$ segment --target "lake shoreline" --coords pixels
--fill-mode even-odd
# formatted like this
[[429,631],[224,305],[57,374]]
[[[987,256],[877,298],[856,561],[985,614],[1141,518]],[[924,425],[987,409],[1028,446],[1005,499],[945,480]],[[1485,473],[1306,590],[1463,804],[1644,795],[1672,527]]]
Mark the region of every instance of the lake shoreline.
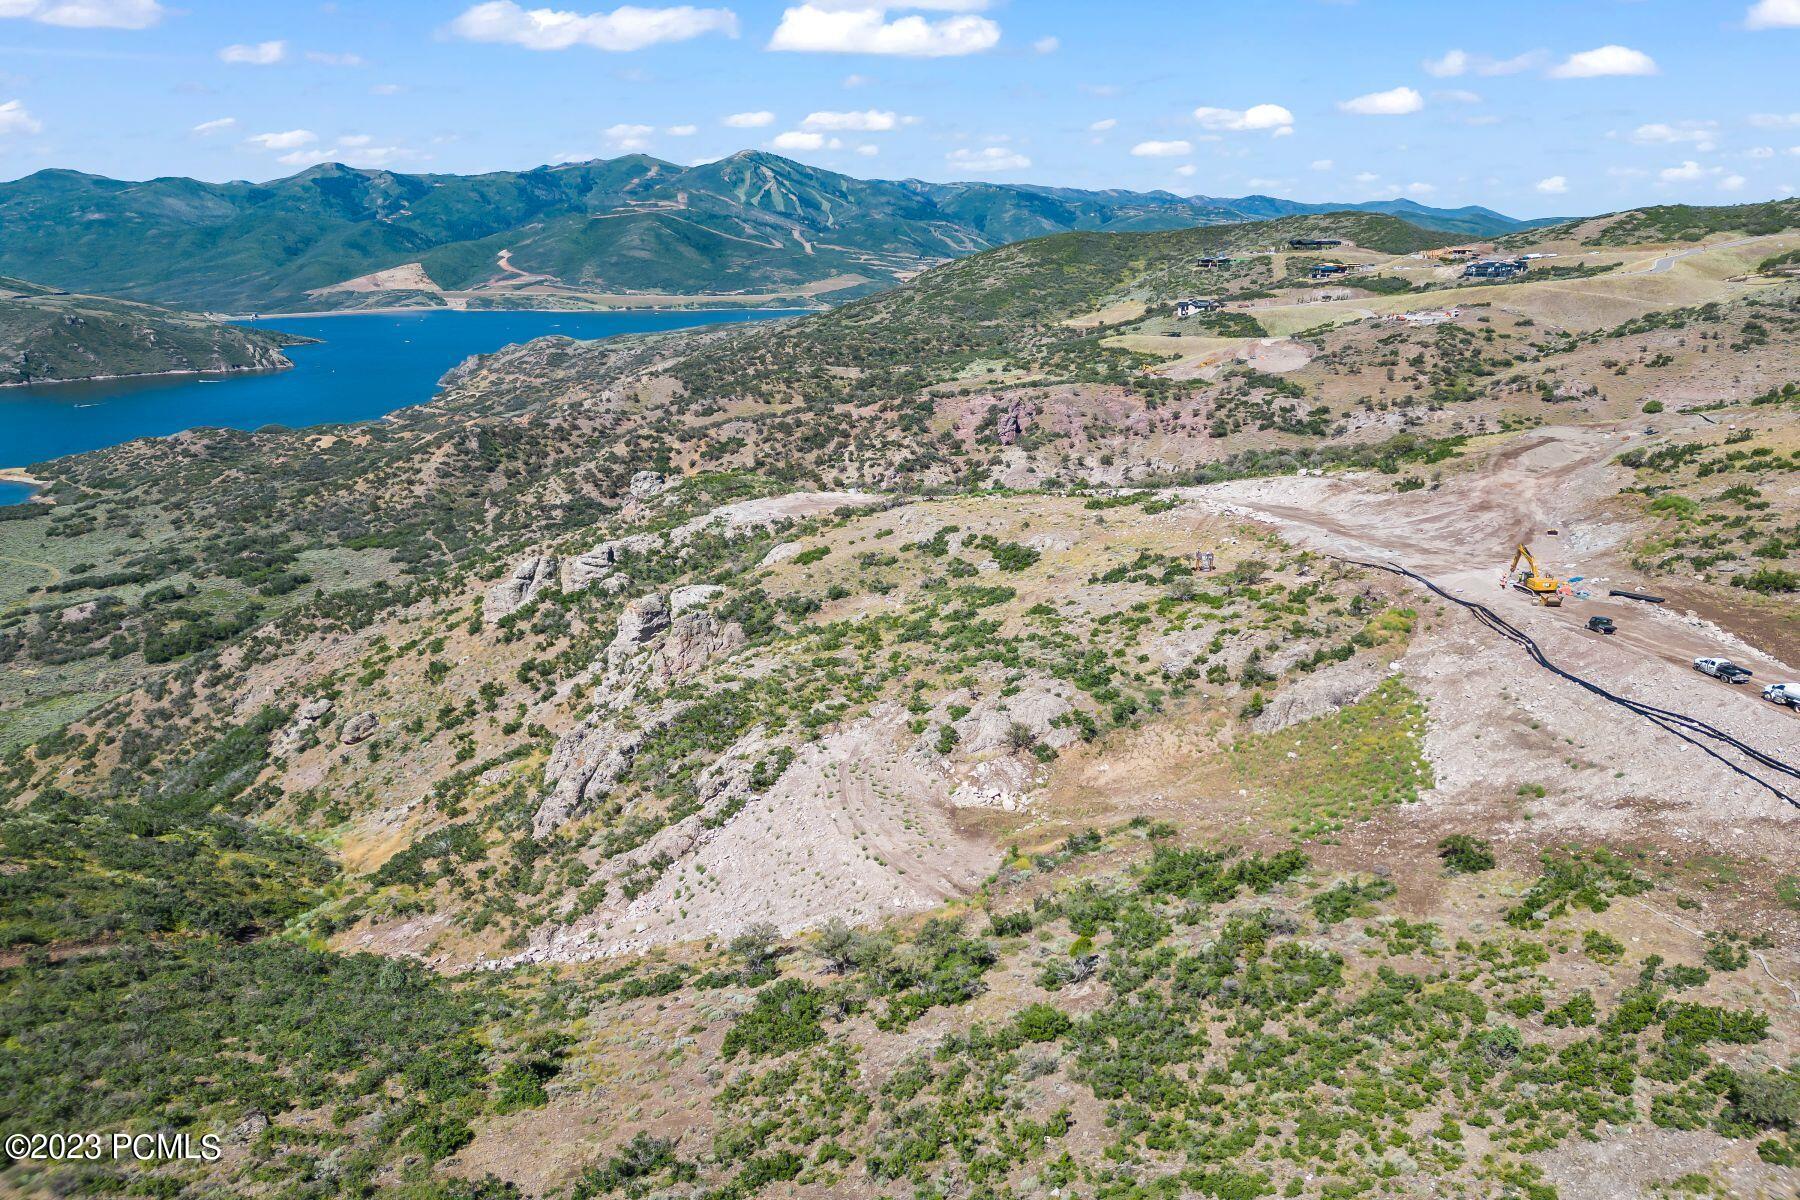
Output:
[[0,390],[26,388],[54,388],[59,386],[158,378],[198,378],[208,376],[276,375],[293,369],[295,364],[288,359],[286,365],[278,367],[237,367],[220,370],[179,370],[83,376],[75,378],[34,380],[0,383]]
[[286,320],[371,315],[399,315],[453,313],[468,315],[508,315],[515,314],[572,315],[714,313],[784,313],[796,315],[809,315],[830,310],[822,307],[801,309],[775,306],[689,305],[554,307],[515,307],[474,309],[464,308],[400,306],[230,315],[210,314],[223,321],[253,327],[265,320]]
[[[25,468],[8,467],[0,469],[0,503],[5,505],[31,503],[51,505],[45,494],[50,486],[50,481],[31,475]],[[27,489],[27,493],[22,499],[15,501],[4,501],[4,492],[10,487],[17,487]]]
[[[493,311],[474,318],[459,310],[429,309],[389,315],[362,310],[340,314],[364,320],[327,320],[311,316],[266,319],[245,329],[316,342],[284,353],[289,365],[279,368],[120,374],[109,378],[46,381],[0,391],[0,462],[31,466],[140,439],[167,437],[195,427],[251,432],[271,425],[295,429],[379,420],[395,412],[432,401],[445,374],[470,358],[545,337],[593,340],[762,321],[800,314],[793,309],[646,311]],[[22,483],[7,486],[8,498],[21,497]]]

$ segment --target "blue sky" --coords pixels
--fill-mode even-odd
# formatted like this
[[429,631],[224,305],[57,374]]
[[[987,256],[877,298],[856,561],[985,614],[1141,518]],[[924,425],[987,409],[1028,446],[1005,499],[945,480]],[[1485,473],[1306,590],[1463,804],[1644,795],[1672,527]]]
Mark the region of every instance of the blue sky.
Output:
[[1311,201],[1410,197],[1439,206],[1479,203],[1523,216],[1575,214],[1656,202],[1729,203],[1794,194],[1800,187],[1800,0],[1528,0],[1476,6],[1406,0],[1262,0],[1106,3],[1093,0],[809,0],[699,0],[690,6],[586,0],[69,0],[0,0],[0,178],[61,166],[126,178],[272,179],[325,159],[404,170],[465,173],[642,151],[687,164],[755,146],[862,177],[994,180],[1233,196],[1258,191]]

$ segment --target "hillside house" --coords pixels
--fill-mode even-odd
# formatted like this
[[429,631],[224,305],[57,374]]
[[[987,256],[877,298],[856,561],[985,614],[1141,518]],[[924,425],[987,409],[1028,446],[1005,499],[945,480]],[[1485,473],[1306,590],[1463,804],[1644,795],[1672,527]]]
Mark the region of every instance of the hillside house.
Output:
[[1223,311],[1224,305],[1222,301],[1211,298],[1182,299],[1175,304],[1175,315],[1177,319],[1183,319],[1204,313]]
[[1314,279],[1326,279],[1344,275],[1349,272],[1349,267],[1343,264],[1331,263],[1324,263],[1313,266],[1310,270],[1310,276]]
[[1197,259],[1195,265],[1202,268],[1218,268],[1231,265],[1234,261],[1232,257],[1216,256],[1208,256]]
[[1469,244],[1426,251],[1427,257],[1442,262],[1467,262],[1491,253],[1495,247],[1491,245]]
[[1321,239],[1295,238],[1289,240],[1288,244],[1291,249],[1322,249],[1340,247],[1345,243],[1340,239]]
[[1462,273],[1462,278],[1475,279],[1509,279],[1525,273],[1530,265],[1523,259],[1490,259],[1472,263],[1465,267]]

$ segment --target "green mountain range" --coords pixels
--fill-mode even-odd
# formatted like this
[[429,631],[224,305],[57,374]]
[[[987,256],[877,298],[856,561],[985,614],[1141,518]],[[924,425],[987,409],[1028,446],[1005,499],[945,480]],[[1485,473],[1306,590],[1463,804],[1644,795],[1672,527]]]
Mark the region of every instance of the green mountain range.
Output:
[[1023,239],[1074,230],[1162,230],[1348,209],[1392,213],[1420,226],[1466,237],[1490,237],[1530,226],[1483,208],[1439,210],[1401,200],[1355,205],[1308,205],[1262,196],[1235,199],[991,184],[861,180],[755,151],[688,168],[642,155],[474,176],[414,175],[325,164],[273,182],[216,184],[178,177],[130,183],[66,170],[46,170],[0,186],[0,270],[62,287],[214,311],[341,308],[386,303],[506,305],[561,294],[790,295],[841,300],[883,288],[933,263]]
[[308,340],[264,330],[248,330],[192,314],[141,303],[67,292],[0,276],[0,386],[137,375],[283,369],[292,365],[280,348]]

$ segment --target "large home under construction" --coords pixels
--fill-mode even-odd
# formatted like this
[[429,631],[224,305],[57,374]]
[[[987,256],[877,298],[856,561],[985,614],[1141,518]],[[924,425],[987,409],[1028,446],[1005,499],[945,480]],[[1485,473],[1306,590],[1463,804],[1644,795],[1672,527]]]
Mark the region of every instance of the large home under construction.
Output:
[[1477,279],[1510,279],[1526,272],[1530,264],[1523,259],[1492,259],[1472,263],[1465,267],[1462,273],[1462,278]]

